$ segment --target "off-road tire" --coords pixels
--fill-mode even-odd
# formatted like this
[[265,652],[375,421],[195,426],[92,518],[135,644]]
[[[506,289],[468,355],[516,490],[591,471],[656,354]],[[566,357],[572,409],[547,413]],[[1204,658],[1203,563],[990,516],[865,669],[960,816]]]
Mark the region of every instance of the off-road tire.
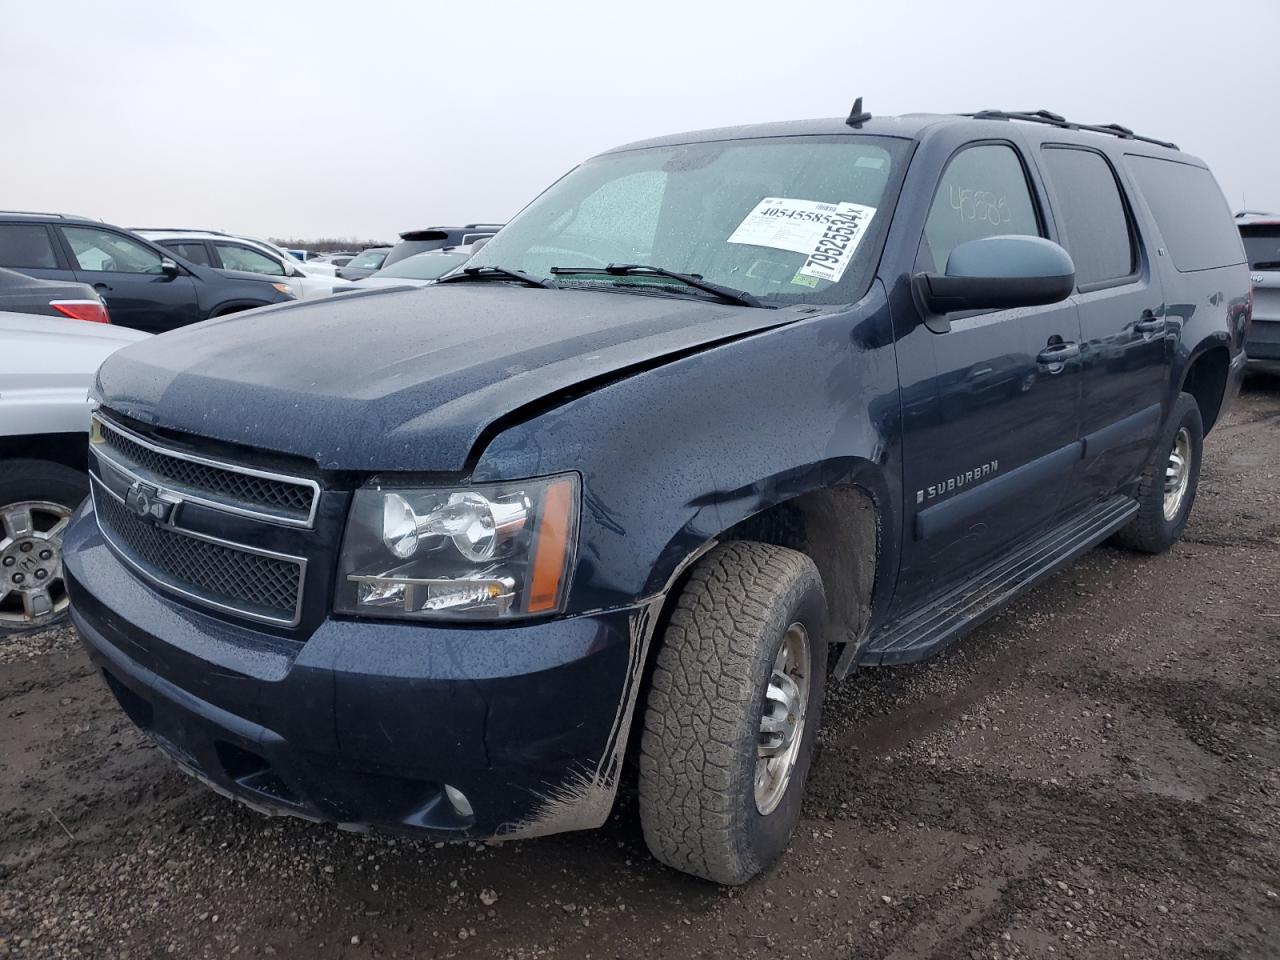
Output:
[[[56,462],[34,459],[0,459],[0,511],[6,506],[26,501],[47,501],[63,505],[74,511],[89,493],[89,481],[86,474]],[[0,623],[0,636],[8,636],[46,629],[65,620],[65,615],[59,615],[30,626],[15,628]],[[4,530],[0,527],[0,542],[4,541]]]
[[[645,838],[652,855],[670,867],[723,884],[743,884],[782,855],[799,818],[802,792],[819,726],[827,657],[824,636],[827,612],[821,577],[810,559],[797,551],[757,542],[735,541],[718,546],[695,564],[672,612],[658,650],[647,701],[639,758],[639,808]],[[754,779],[763,695],[785,634],[798,621],[809,633],[809,689],[799,751],[785,794],[769,815],[761,815],[756,805]]]
[[[1198,404],[1190,394],[1181,393],[1176,400],[1171,414],[1139,483],[1138,494],[1139,511],[1130,523],[1113,537],[1113,542],[1118,546],[1136,551],[1155,554],[1166,551],[1179,539],[1189,519],[1197,491],[1203,447],[1203,424]],[[1164,494],[1165,472],[1176,436],[1184,426],[1188,431],[1191,445],[1190,470],[1187,489],[1178,512],[1170,520],[1164,517]]]

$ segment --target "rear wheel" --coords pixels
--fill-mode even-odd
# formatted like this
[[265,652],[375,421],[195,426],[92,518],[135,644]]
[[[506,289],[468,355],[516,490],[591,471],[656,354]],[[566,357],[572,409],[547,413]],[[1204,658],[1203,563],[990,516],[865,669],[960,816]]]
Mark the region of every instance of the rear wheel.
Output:
[[1129,524],[1114,537],[1118,545],[1142,552],[1153,553],[1163,552],[1179,539],[1189,519],[1197,491],[1203,447],[1203,426],[1198,404],[1190,394],[1182,393],[1177,400],[1164,432],[1141,479],[1138,492],[1139,512]]
[[23,632],[51,627],[64,619],[69,605],[62,566],[62,535],[74,510],[88,493],[88,481],[85,475],[63,465],[40,460],[9,460],[0,465],[0,634]]
[[795,551],[763,543],[733,542],[717,547],[695,565],[675,607],[658,652],[645,714],[640,757],[640,813],[646,841],[655,857],[674,868],[724,884],[742,884],[783,854],[799,817],[802,789],[811,762],[820,716],[826,661],[823,633],[827,610],[821,579],[811,559]]

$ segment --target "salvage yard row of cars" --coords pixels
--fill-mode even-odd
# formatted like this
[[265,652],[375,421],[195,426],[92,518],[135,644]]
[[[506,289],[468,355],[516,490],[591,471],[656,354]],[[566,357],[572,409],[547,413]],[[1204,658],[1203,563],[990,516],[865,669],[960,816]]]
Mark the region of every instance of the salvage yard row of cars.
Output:
[[[530,836],[602,825],[626,769],[636,778],[645,841],[664,864],[724,884],[744,883],[781,855],[798,820],[828,678],[931,656],[1032,585],[1105,539],[1143,553],[1164,551],[1179,539],[1195,502],[1203,441],[1240,389],[1252,316],[1272,306],[1268,273],[1280,260],[1273,221],[1235,222],[1209,169],[1170,143],[1041,111],[873,118],[857,103],[850,117],[678,134],[604,152],[559,180],[508,224],[423,232],[402,242],[464,251],[372,251],[396,287],[298,300],[290,270],[264,277],[254,244],[215,233],[149,230],[144,238],[71,218],[0,218],[42,249],[44,276],[106,286],[108,309],[162,334],[111,351],[96,373],[88,444],[55,423],[48,439],[7,441],[24,461],[64,446],[84,481],[4,509],[0,599],[45,617],[68,607],[90,656],[125,713],[188,774],[261,811],[447,839]],[[195,327],[156,319],[137,288],[181,282],[182,316],[221,318]],[[11,402],[12,369],[0,365],[0,417]],[[25,598],[56,575],[60,588],[32,605]],[[270,307],[222,317],[255,297]],[[49,289],[50,305],[88,292]]]

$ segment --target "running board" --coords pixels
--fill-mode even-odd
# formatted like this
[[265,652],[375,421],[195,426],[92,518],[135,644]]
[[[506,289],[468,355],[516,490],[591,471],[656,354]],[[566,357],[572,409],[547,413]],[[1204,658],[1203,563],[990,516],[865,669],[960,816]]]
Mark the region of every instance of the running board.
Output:
[[836,666],[835,677],[846,677],[854,665],[871,666],[905,664],[920,661],[936,653],[999,611],[1009,599],[1065,566],[1124,526],[1138,510],[1137,502],[1127,496],[1117,496],[1076,513],[1048,533],[1035,538],[999,558],[965,582],[921,608],[883,624],[861,647],[847,646]]

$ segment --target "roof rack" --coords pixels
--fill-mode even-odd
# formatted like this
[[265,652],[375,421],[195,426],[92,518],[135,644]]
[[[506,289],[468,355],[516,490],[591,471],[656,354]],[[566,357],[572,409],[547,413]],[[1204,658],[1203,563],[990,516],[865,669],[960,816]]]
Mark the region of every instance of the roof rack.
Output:
[[148,232],[181,233],[202,233],[225,236],[231,235],[220,230],[196,228],[145,227],[134,227],[130,230],[137,233]]
[[93,218],[72,214],[38,211],[4,210],[0,210],[0,215],[11,216],[18,216],[41,217],[61,219],[92,220]]
[[980,119],[1015,120],[1047,124],[1063,129],[1076,130],[1106,134],[1121,138],[1149,143],[1176,150],[1180,149],[1175,143],[1139,135],[1130,129],[1116,123],[1097,125],[1076,123],[1067,120],[1062,116],[1043,109],[1035,111],[1018,111],[986,110],[960,115]]

